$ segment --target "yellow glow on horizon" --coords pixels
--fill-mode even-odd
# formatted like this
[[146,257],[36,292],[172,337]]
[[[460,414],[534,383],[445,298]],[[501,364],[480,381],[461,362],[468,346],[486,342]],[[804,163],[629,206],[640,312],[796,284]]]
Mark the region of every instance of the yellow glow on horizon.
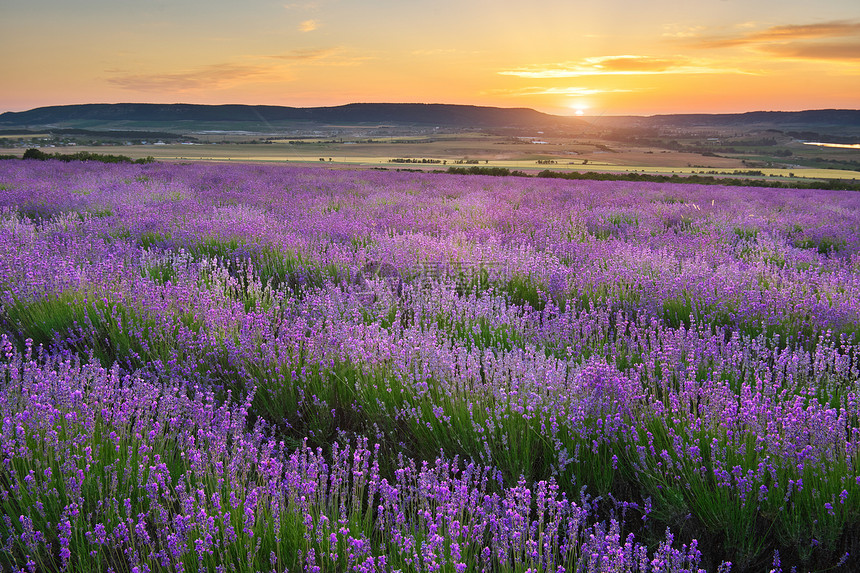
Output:
[[566,105],[569,109],[573,110],[575,116],[583,116],[591,107],[588,102],[578,99],[571,101]]

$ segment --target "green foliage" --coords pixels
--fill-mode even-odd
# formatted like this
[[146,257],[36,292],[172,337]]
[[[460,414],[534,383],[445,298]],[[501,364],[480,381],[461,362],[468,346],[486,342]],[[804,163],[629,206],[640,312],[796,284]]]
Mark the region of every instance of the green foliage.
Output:
[[114,211],[108,207],[98,208],[89,209],[85,211],[77,214],[82,221],[88,217],[97,218],[95,219],[109,217],[114,215]]
[[178,276],[174,265],[168,262],[161,262],[141,267],[141,273],[143,277],[159,284],[164,284],[175,279]]
[[531,276],[513,275],[506,281],[498,286],[499,291],[507,296],[512,304],[521,305],[527,305],[536,310],[542,310],[546,305],[548,299],[545,286],[534,280]]
[[117,155],[99,154],[83,151],[71,154],[54,153],[52,154],[46,153],[36,148],[29,148],[24,153],[22,159],[29,160],[57,160],[66,162],[77,161],[94,161],[104,163],[126,163],[145,164],[154,162],[154,158],[150,156],[142,159],[133,160],[129,157],[121,155]]
[[28,219],[34,223],[41,223],[49,220],[56,216],[55,208],[41,203],[31,202],[33,203],[25,203],[18,207],[18,214],[23,218]]
[[820,254],[825,255],[837,253],[847,245],[844,240],[828,237],[823,237],[817,240],[810,237],[805,237],[797,239],[793,242],[794,246],[803,249],[815,249]]
[[536,175],[542,178],[557,178],[575,180],[637,181],[645,182],[672,183],[750,187],[785,188],[843,190],[860,190],[860,184],[853,180],[830,179],[823,181],[807,182],[736,178],[729,177],[721,178],[696,174],[687,176],[646,174],[642,173],[626,173],[622,174],[595,172],[557,172],[545,169]]
[[165,233],[152,231],[142,232],[138,240],[140,247],[144,249],[149,249],[155,247],[159,247],[170,239],[170,236]]
[[[537,173],[536,178],[555,178],[575,180],[623,181],[714,185],[748,187],[841,190],[851,190],[860,191],[860,184],[853,180],[841,179],[830,179],[812,182],[790,181],[776,181],[769,179],[749,179],[741,177],[718,177],[696,174],[680,176],[677,174],[665,175],[634,173],[576,172],[578,171],[562,172],[546,170]],[[498,167],[487,167],[474,166],[466,168],[450,166],[446,172],[451,174],[532,177],[527,172]],[[740,172],[739,175],[752,176],[755,172]]]
[[451,174],[468,175],[508,176],[526,177],[530,176],[526,173],[518,170],[512,170],[500,167],[491,167],[471,166],[469,167],[449,167],[447,173]]
[[753,227],[734,227],[733,232],[740,240],[749,241],[756,239],[758,233],[758,229]]
[[29,148],[23,153],[22,159],[27,160],[45,160],[49,158],[49,155],[36,148]]

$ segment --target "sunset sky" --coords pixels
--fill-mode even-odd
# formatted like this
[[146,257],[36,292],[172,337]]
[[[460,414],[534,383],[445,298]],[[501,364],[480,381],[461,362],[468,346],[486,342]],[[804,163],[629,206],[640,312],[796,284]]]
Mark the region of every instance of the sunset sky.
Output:
[[860,2],[856,0],[654,0],[642,2],[627,0],[514,2],[509,0],[294,0],[0,0],[0,111],[19,111],[41,106],[91,102],[238,103],[308,107],[363,102],[450,103],[533,108],[549,113],[603,115],[837,108],[860,108]]

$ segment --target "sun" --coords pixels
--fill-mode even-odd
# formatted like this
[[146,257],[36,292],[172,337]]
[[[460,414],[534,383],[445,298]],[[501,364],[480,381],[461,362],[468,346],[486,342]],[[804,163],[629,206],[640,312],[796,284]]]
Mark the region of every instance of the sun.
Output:
[[579,117],[584,116],[588,109],[589,109],[589,105],[581,100],[575,100],[568,103],[568,108],[572,110],[575,116]]

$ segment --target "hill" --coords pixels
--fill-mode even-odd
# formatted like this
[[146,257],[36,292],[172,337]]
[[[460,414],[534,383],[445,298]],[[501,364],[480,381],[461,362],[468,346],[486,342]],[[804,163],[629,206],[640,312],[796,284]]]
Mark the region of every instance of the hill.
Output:
[[388,103],[358,103],[329,107],[296,107],[234,104],[230,105],[120,103],[47,106],[21,112],[0,113],[0,129],[58,129],[171,131],[188,133],[194,130],[247,130],[253,132],[352,126],[356,127],[387,126],[398,128],[441,128],[494,130],[513,129],[563,131],[569,133],[592,132],[596,129],[641,128],[652,129],[759,128],[822,130],[826,132],[860,134],[860,110],[833,109],[794,111],[760,111],[732,114],[671,114],[648,116],[608,116],[588,118],[576,118],[546,114],[527,108],[507,108],[446,104]]
[[792,126],[811,126],[834,127],[860,126],[860,110],[821,109],[790,112],[778,111],[759,111],[735,114],[675,114],[651,116],[647,121],[656,125],[670,125],[682,127],[707,126],[737,126],[774,125],[787,127]]
[[793,129],[834,131],[860,134],[860,110],[840,109],[819,109],[821,110],[785,111],[758,111],[729,114],[667,114],[648,116],[605,116],[589,118],[593,125],[605,128],[672,129],[688,130],[715,129],[735,129],[750,130],[773,129],[786,130]]
[[276,106],[121,103],[117,104],[86,104],[42,107],[22,112],[9,112],[0,114],[0,126],[95,126],[109,124],[179,125],[186,123],[222,124],[226,126],[246,124],[262,126],[291,124],[304,125],[354,125],[387,124],[399,126],[432,126],[462,128],[474,127],[481,128],[527,127],[536,128],[585,126],[580,120],[546,114],[528,108],[504,108],[443,104],[359,103],[340,106],[303,108]]

